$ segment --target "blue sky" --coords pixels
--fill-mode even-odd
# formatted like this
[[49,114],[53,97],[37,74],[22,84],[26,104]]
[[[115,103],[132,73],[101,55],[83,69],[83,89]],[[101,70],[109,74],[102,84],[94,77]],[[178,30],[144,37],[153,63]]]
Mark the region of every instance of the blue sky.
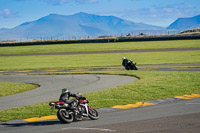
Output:
[[108,16],[112,15],[118,17],[136,22],[140,22],[154,25],[166,27],[178,18],[189,17],[200,15],[200,0],[0,0],[0,28],[12,28],[22,23],[29,21],[33,21],[53,13],[58,14],[65,15],[69,15],[74,14],[80,12],[85,12],[91,14],[104,15]]

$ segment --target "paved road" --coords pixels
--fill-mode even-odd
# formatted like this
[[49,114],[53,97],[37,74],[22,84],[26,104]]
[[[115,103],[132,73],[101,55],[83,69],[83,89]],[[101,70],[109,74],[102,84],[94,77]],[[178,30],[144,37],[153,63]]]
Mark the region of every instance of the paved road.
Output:
[[60,133],[100,133],[113,132],[120,133],[124,132],[129,133],[199,133],[200,129],[200,120],[199,122],[200,114],[200,98],[189,100],[181,100],[170,102],[170,101],[156,105],[137,108],[133,109],[121,110],[110,109],[98,110],[101,112],[99,120],[92,120],[88,119],[83,121],[80,121],[69,124],[62,124],[57,120],[53,120],[37,122],[28,123],[20,121],[15,121],[7,123],[2,123],[0,126],[0,132],[5,133],[27,132],[32,133],[41,133],[45,132]]
[[[13,121],[6,123],[1,123],[0,128],[0,132],[5,133],[27,132],[32,133],[50,132],[65,133],[63,132],[74,133],[84,132],[91,133],[114,132],[119,133],[123,132],[144,133],[169,133],[173,132],[178,133],[199,133],[200,129],[200,120],[199,122],[200,114],[200,98],[189,100],[184,100],[170,101],[153,106],[144,107],[132,109],[125,110],[106,108],[99,110],[100,114],[100,119],[95,121],[87,119],[87,120],[76,122],[69,124],[61,124],[57,119],[55,120],[46,121],[29,123],[22,121]],[[52,99],[57,99],[60,93],[59,90],[64,87],[68,87],[72,89],[73,92],[88,92],[95,91],[112,87],[113,85],[115,86],[127,83],[126,79],[123,83],[118,84],[118,81],[122,81],[125,77],[120,76],[116,79],[107,75],[80,75],[44,76],[37,76],[33,75],[29,77],[30,76],[24,75],[0,75],[0,81],[35,83],[41,85],[39,88],[31,91],[20,94],[15,95],[13,99],[9,99],[13,96],[11,96],[0,98],[1,104],[0,109],[4,109],[12,107],[16,105],[22,106],[30,104],[34,101],[38,102],[43,101],[48,101]],[[169,50],[157,51],[152,50],[148,52],[152,52],[177,51],[186,51],[186,49],[180,50],[175,49]],[[187,49],[190,50],[200,50],[198,47],[193,49]],[[28,99],[27,104],[24,100],[24,97]],[[131,78],[129,82],[136,80],[136,79]],[[128,51],[131,52],[141,52],[139,51]],[[8,104],[5,107],[5,103],[10,103]],[[128,52],[127,50],[122,52]],[[114,81],[110,81],[111,78]],[[44,96],[44,98],[40,96]],[[23,105],[19,104],[23,103]]]
[[26,92],[4,97],[0,97],[0,110],[8,109],[10,108],[23,106],[48,101],[54,100],[58,99],[62,88],[69,88],[71,92],[75,93],[79,92],[84,93],[88,92],[97,91],[113,87],[129,83],[134,81],[138,79],[133,77],[128,76],[110,75],[104,75],[92,74],[90,75],[0,75],[0,82],[9,82],[28,83],[32,83],[40,85],[40,87],[36,89]]

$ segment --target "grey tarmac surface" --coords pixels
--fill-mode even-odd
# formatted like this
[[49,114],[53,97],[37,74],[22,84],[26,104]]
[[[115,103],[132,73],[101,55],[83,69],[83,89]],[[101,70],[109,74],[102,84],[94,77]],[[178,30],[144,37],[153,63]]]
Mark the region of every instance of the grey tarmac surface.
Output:
[[181,115],[165,117],[151,119],[138,121],[134,121],[121,123],[105,125],[101,126],[97,126],[89,128],[77,128],[66,130],[55,132],[56,133],[80,133],[84,132],[91,133],[113,132],[118,133],[199,133],[200,131],[200,120],[199,122],[200,117],[200,113],[195,113],[191,114]]
[[16,121],[5,123],[1,123],[0,128],[0,132],[5,133],[27,132],[32,133],[42,133],[46,132],[50,133],[104,133],[108,132],[125,133],[199,133],[200,125],[199,127],[200,119],[199,121],[200,115],[200,98],[195,98],[197,99],[170,101],[166,102],[156,105],[136,108],[123,110],[118,110],[112,109],[109,111],[103,111],[101,108],[99,120],[92,120],[88,119],[81,121],[74,122],[69,124],[64,124],[60,123],[58,119],[45,121],[35,122],[29,122],[31,123],[20,121]]
[[79,75],[75,74],[73,75],[0,75],[0,82],[8,82],[27,83],[31,83],[40,85],[40,87],[36,89],[26,92],[8,96],[4,97],[0,97],[0,110],[3,110],[15,107],[17,107],[34,104],[53,100],[58,100],[59,97],[61,93],[61,89],[64,88],[69,88],[72,93],[76,93],[78,92],[85,93],[90,92],[97,91],[113,87],[130,83],[130,82],[134,82],[138,78],[127,76],[111,75],[89,74],[91,75],[84,74],[86,75]]
[[[200,131],[199,127],[200,123],[199,119],[200,113],[200,98],[189,100],[171,100],[169,97],[169,100],[160,100],[166,102],[161,102],[159,101],[157,105],[137,108],[124,110],[119,109],[105,108],[98,110],[100,112],[100,116],[99,120],[94,121],[89,119],[81,121],[74,122],[70,124],[64,124],[60,123],[57,119],[53,120],[44,121],[36,122],[27,122],[19,120],[9,121],[11,122],[0,123],[0,133],[14,133],[18,132],[41,133],[45,132],[60,133],[93,133],[113,132],[120,133],[126,132],[127,133],[189,133],[199,133]],[[193,49],[184,49],[160,50],[156,51],[150,50],[146,52],[158,52],[175,51],[200,50],[200,48],[195,48]],[[92,82],[83,81],[81,85],[77,81],[77,85],[87,88],[88,84],[94,84],[95,88],[98,87],[95,85],[98,79],[94,80],[93,78]],[[51,84],[54,88],[54,81],[46,79],[46,85]],[[60,94],[57,89],[51,91],[53,92],[57,92]],[[75,91],[76,85],[71,88]],[[15,82],[17,78],[14,80],[8,82]],[[131,52],[140,52],[140,51],[128,51]],[[27,81],[27,83],[33,83],[31,80],[31,82]],[[41,91],[41,95],[45,94]],[[122,52],[127,52],[126,50]],[[141,51],[142,53],[146,51]],[[85,91],[85,89],[81,89]],[[105,83],[101,84],[100,86]],[[171,69],[168,70],[171,71]],[[61,90],[61,84],[60,88]]]

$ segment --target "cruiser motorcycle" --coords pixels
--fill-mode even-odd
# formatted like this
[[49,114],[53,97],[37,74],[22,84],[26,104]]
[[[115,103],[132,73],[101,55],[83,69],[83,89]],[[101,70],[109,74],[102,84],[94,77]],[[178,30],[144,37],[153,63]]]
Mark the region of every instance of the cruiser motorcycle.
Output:
[[[75,97],[77,98],[72,100],[76,102],[74,102],[69,104],[58,101],[53,101],[48,104],[51,106],[51,110],[54,111],[54,109],[58,109],[57,113],[57,117],[61,122],[66,123],[70,123],[76,120],[81,120],[89,117],[89,118],[93,120],[97,120],[99,117],[99,115],[97,111],[87,104],[90,102],[84,97]],[[76,109],[72,109],[70,104],[74,104],[74,107],[76,107]]]

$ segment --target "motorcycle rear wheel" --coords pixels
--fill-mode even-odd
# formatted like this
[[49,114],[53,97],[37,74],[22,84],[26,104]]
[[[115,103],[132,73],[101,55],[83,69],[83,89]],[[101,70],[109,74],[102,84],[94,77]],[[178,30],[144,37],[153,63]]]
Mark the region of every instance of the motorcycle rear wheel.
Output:
[[57,113],[57,116],[60,121],[64,123],[70,123],[74,120],[74,116],[73,113],[71,113],[65,109],[59,109]]
[[88,114],[89,118],[93,120],[97,120],[99,118],[99,114],[98,113],[95,109],[89,108],[88,107],[89,115]]

